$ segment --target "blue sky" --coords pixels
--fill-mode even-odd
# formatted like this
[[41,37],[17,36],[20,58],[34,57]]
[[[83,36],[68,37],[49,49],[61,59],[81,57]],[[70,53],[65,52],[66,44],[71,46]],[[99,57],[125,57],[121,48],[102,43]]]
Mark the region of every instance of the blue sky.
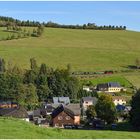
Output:
[[88,1],[90,2],[84,1],[70,1],[72,2],[64,1],[60,1],[62,2],[56,1],[39,1],[19,1],[11,2],[5,1],[0,1],[0,15],[3,16],[8,16],[23,20],[32,20],[44,22],[51,21],[63,24],[82,24],[90,22],[91,23],[95,23],[98,25],[126,25],[129,30],[131,30],[140,31],[140,1],[123,1],[125,2],[120,1],[114,2],[116,1]]

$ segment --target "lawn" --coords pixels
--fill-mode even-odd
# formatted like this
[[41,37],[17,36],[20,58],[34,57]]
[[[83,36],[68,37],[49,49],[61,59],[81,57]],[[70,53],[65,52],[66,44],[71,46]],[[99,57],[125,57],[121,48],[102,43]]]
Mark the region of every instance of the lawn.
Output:
[[131,139],[140,138],[140,133],[138,132],[117,131],[103,130],[104,131],[98,130],[68,130],[53,128],[41,128],[32,124],[20,120],[9,118],[11,119],[4,118],[0,118],[0,139],[39,139],[47,139],[51,138],[56,139],[63,139],[61,138],[70,139],[76,138],[79,139],[104,139],[117,139],[115,138],[124,139]]
[[[127,69],[127,65],[134,65],[136,59],[140,54],[140,46],[139,48],[140,40],[140,32],[124,31],[107,31],[85,30],[81,30],[50,28],[45,28],[45,31],[42,37],[37,38],[33,37],[15,40],[3,41],[0,42],[0,56],[4,58],[8,61],[9,60],[23,68],[29,68],[29,59],[34,56],[37,60],[38,64],[45,63],[49,66],[56,68],[64,68],[69,62],[72,66],[73,71],[83,71],[114,70]],[[4,35],[1,28],[0,35]]]
[[90,80],[93,84],[94,85],[96,85],[100,83],[115,82],[119,82],[121,86],[128,87],[128,88],[132,86],[132,85],[124,76],[120,75],[114,75],[110,76],[106,75],[108,76],[104,75],[103,76],[99,76]]
[[137,71],[137,72],[126,74],[124,74],[124,77],[132,83],[136,88],[140,88],[140,71]]

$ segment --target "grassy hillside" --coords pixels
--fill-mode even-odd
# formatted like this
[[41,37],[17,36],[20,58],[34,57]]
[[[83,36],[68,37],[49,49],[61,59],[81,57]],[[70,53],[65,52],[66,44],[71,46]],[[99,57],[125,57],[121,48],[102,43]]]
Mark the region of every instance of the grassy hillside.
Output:
[[0,139],[22,139],[20,138],[29,139],[39,139],[44,138],[42,139],[51,138],[59,139],[62,138],[75,138],[84,139],[89,138],[87,139],[100,138],[111,138],[113,139],[118,138],[122,139],[127,138],[127,139],[140,138],[140,133],[138,132],[131,132],[113,131],[109,131],[103,130],[105,131],[95,130],[69,130],[50,128],[42,128],[38,127],[26,122],[14,119],[12,119],[0,118]]
[[2,27],[4,28],[0,28],[0,40],[4,38],[9,37],[7,36],[12,34],[12,33],[4,31],[6,28]]
[[[88,71],[103,70],[107,70],[114,69],[112,70],[125,69],[129,65],[134,65],[135,60],[140,54],[140,46],[139,48],[140,40],[140,32],[124,31],[113,31],[79,30],[66,29],[50,28],[46,28],[44,33],[42,37],[36,38],[34,37],[16,40],[2,41],[0,43],[0,56],[6,59],[6,60],[10,60],[24,68],[29,68],[29,59],[34,56],[38,61],[39,64],[43,62],[50,66],[55,67],[65,67],[69,62],[72,66],[73,70]],[[0,30],[0,37],[4,34],[2,30]]]

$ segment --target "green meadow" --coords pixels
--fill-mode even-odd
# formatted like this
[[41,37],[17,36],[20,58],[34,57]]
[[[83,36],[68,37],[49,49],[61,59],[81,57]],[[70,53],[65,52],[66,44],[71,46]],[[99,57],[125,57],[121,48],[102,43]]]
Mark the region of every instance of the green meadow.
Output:
[[120,75],[116,75],[114,76],[102,76],[94,78],[91,80],[90,81],[94,84],[92,85],[96,85],[100,83],[115,82],[119,82],[121,86],[123,86],[128,87],[128,88],[132,86],[132,85],[124,76]]
[[102,139],[104,138],[109,139],[131,139],[140,138],[140,133],[138,132],[119,131],[114,131],[106,130],[100,131],[102,130],[68,130],[53,128],[44,128],[37,126],[34,125],[27,122],[15,119],[9,118],[10,119],[4,118],[0,118],[0,139],[46,139],[50,138],[57,139],[64,139],[62,138],[69,139],[97,139],[95,138]]
[[[43,36],[37,38],[35,37],[25,38],[16,40],[0,41],[0,56],[4,58],[8,61],[12,61],[20,66],[24,68],[29,68],[29,58],[34,57],[38,60],[38,64],[42,63],[46,63],[48,66],[56,68],[60,67],[61,68],[65,68],[68,63],[72,65],[73,71],[87,71],[110,70],[114,70],[127,69],[127,65],[135,65],[135,59],[139,57],[140,53],[140,46],[139,48],[140,40],[140,33],[131,31],[117,31],[89,30],[64,29],[54,28],[45,28],[45,32],[44,32]],[[3,32],[3,28],[0,28],[0,37],[9,33]]]

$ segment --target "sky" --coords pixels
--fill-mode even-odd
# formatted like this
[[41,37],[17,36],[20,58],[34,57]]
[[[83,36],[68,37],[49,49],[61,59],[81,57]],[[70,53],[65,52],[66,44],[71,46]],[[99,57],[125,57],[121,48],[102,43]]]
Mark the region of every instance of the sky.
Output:
[[7,16],[15,18],[22,20],[32,20],[36,21],[45,22],[51,21],[62,24],[79,24],[81,25],[87,23],[94,23],[97,25],[114,25],[118,26],[122,25],[127,27],[128,30],[140,31],[140,1],[4,1],[0,1],[0,16]]

